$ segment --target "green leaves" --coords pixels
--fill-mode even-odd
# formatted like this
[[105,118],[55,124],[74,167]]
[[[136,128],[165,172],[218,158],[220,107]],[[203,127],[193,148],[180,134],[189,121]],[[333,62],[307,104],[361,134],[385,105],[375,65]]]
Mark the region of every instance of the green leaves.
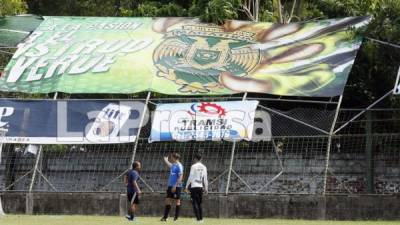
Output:
[[213,0],[209,1],[205,0],[195,0],[190,10],[190,16],[199,17],[206,22],[210,22],[220,24],[226,20],[233,19],[239,19],[239,14],[241,7],[241,0]]
[[0,16],[11,15],[21,14],[26,12],[27,7],[25,1],[21,0],[0,0]]

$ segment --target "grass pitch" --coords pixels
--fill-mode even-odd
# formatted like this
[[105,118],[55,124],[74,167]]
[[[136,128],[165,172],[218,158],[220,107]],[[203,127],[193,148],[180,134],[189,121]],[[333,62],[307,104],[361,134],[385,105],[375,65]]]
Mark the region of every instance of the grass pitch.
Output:
[[[8,215],[0,219],[0,225],[118,225],[137,224],[146,225],[169,224],[180,224],[184,225],[197,224],[192,218],[183,218],[175,223],[170,219],[167,223],[159,221],[159,218],[139,217],[136,222],[128,222],[125,218],[112,216],[59,216],[45,215],[37,216],[15,215]],[[287,225],[399,225],[400,221],[317,221],[295,220],[288,220],[266,219],[262,220],[252,219],[244,220],[246,219],[207,219],[206,217],[204,224],[209,225]]]

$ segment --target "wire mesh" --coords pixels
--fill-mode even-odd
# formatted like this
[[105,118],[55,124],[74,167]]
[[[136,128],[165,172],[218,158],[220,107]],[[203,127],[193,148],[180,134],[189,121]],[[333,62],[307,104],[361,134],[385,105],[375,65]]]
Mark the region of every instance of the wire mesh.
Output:
[[[398,148],[400,139],[400,134],[398,129],[400,120],[399,115],[400,109],[373,109],[367,111],[360,117],[350,123],[336,135],[334,136],[331,151],[327,181],[327,193],[354,193],[361,194],[365,193],[384,194],[392,194],[400,192],[400,176],[400,149]],[[336,125],[336,129],[340,127],[356,115],[363,110],[345,110],[340,111],[339,119]]]
[[[181,154],[184,167],[184,180],[188,175],[193,155],[196,151],[202,151],[204,156],[204,164],[208,167],[210,187],[210,192],[225,193],[227,187],[229,170],[231,174],[229,193],[314,194],[323,193],[324,172],[326,159],[328,135],[320,130],[327,131],[334,115],[334,109],[301,107],[289,110],[260,101],[262,107],[258,107],[271,115],[272,139],[250,142],[244,141],[236,143],[234,150],[233,143],[225,141],[213,142],[209,141],[199,142],[163,142],[147,143],[151,128],[148,123],[141,131],[135,159],[143,162],[140,185],[145,192],[165,192],[169,170],[164,166],[162,157],[176,151]],[[27,145],[3,144],[0,168],[0,191],[28,191],[32,182],[34,191],[85,192],[101,191],[116,192],[124,192],[123,176],[130,167],[134,143],[113,145],[44,145],[39,160],[38,155],[27,151]],[[373,110],[351,123],[332,138],[327,181],[327,193],[369,193],[384,194],[399,193],[400,181],[400,153],[398,147],[400,143],[400,134],[398,130],[398,110]],[[360,111],[354,110],[341,110],[336,128],[340,127]],[[156,104],[177,101],[173,99],[153,99],[149,109],[154,111]],[[231,172],[230,167],[232,149],[234,153]],[[35,179],[33,177],[37,158],[38,163]],[[372,193],[368,186],[372,182]],[[189,98],[181,101],[194,101]]]
[[325,163],[326,147],[327,137],[287,137],[283,138],[277,138],[272,142],[256,142],[258,143],[244,142],[239,144],[235,156],[234,167],[235,175],[229,191],[234,192],[276,193],[291,193],[295,194],[310,193],[322,193]]

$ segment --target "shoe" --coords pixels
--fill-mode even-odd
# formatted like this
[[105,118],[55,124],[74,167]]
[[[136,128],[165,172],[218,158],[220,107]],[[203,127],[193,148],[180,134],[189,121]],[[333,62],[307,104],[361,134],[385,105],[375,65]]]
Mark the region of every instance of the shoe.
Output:
[[130,215],[126,215],[125,218],[130,221],[134,220],[133,219],[133,217],[132,219]]
[[200,224],[204,223],[204,220],[197,220],[197,223],[201,223]]
[[172,221],[177,222],[178,218],[174,218],[174,220]]
[[163,218],[165,217],[161,218],[160,222],[161,221],[162,222],[167,222],[167,218]]

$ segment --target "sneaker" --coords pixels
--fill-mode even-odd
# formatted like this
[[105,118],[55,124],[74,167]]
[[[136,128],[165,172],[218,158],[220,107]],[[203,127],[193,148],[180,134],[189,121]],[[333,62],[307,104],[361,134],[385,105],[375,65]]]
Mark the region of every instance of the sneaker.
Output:
[[130,221],[134,220],[133,219],[133,217],[132,219],[130,215],[125,215],[125,218]]
[[167,222],[167,218],[163,218],[165,217],[161,218],[160,222],[161,221],[162,222]]
[[178,219],[179,218],[174,218],[173,222],[174,221],[175,223]]
[[198,220],[197,223],[201,223],[200,224],[204,223],[204,220]]

